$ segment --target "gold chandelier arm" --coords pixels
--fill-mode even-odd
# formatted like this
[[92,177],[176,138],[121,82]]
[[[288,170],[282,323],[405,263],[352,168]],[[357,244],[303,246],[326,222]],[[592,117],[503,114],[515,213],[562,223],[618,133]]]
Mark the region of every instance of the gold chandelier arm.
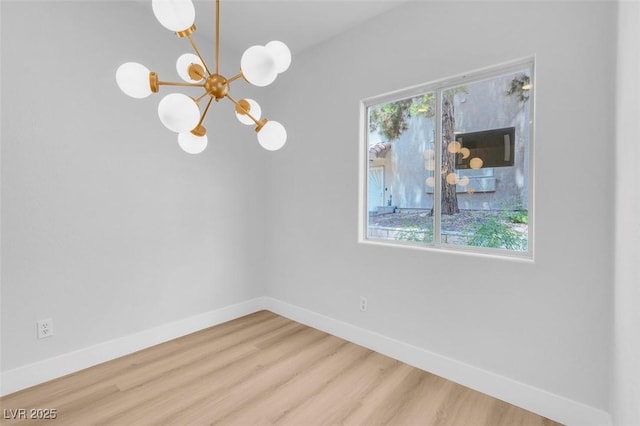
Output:
[[202,123],[207,114],[210,107],[214,98],[212,97],[211,97],[208,102],[206,107],[202,114],[202,115],[197,127],[202,125]]
[[236,80],[237,79],[244,77],[241,71],[240,73],[228,79],[227,78],[227,83],[231,83],[231,82]]
[[163,85],[172,86],[193,87],[200,87],[204,88],[206,86],[203,84],[193,83],[179,82],[175,82],[159,81],[157,82],[158,86]]
[[190,35],[187,36],[187,37],[195,52],[202,62],[209,76],[211,76],[212,75],[203,57],[200,52],[195,43]]
[[211,97],[197,125],[191,130],[191,134],[192,134],[198,137],[202,137],[206,135],[207,131],[207,130],[202,124],[211,104],[213,100],[213,97]]
[[251,112],[248,111],[234,99],[229,95],[227,93],[226,97],[238,108],[244,112],[255,124],[259,126],[260,122],[249,113]]
[[209,95],[209,93],[208,91],[206,92],[202,95],[194,100],[196,101],[194,102],[199,103],[205,96]]
[[216,42],[215,49],[215,66],[216,74],[219,74],[219,27],[220,5],[220,1],[216,0],[216,37],[215,44]]

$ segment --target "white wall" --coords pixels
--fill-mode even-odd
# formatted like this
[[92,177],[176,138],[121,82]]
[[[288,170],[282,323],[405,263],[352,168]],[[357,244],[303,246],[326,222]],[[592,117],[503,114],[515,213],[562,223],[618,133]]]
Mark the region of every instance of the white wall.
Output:
[[[277,156],[270,157],[270,205],[268,239],[270,244],[268,296],[349,323],[608,412],[612,313],[614,168],[616,3],[594,2],[411,2],[296,57],[286,83],[273,91],[295,101],[278,105],[274,114],[286,118],[290,142]],[[359,101],[364,98],[534,54],[537,71],[535,145],[535,263],[357,244]],[[360,294],[369,298],[369,312],[361,313],[357,307]]]
[[[228,102],[213,106],[204,125],[210,129],[209,148],[197,157],[181,152],[175,136],[158,121],[156,108],[160,95],[137,101],[122,94],[115,83],[115,71],[122,62],[138,61],[159,72],[162,80],[178,80],[173,63],[179,54],[191,51],[190,45],[156,23],[149,1],[135,6],[130,2],[2,1],[2,335],[2,372],[56,356],[253,298],[264,293],[262,281],[264,237],[261,207],[265,201],[263,181],[264,159],[269,155],[258,146],[254,131],[238,123]],[[36,320],[46,318],[54,319],[55,338],[36,341]],[[207,54],[213,59],[212,40],[208,40]],[[163,86],[161,94],[171,92]]]
[[614,386],[613,391],[614,398],[612,409],[615,425],[640,425],[640,265],[640,188],[638,176],[638,159],[640,155],[638,140],[640,133],[640,84],[638,80],[640,73],[640,2],[623,1],[619,6],[618,70],[617,111],[616,200],[616,238],[615,251],[616,255],[615,306]]
[[[624,134],[636,135],[638,108],[629,98],[614,99],[616,5],[602,2],[560,3],[412,2],[294,58],[291,70],[263,94],[261,105],[288,127],[289,143],[276,156],[257,148],[253,132],[231,120],[222,104],[209,114],[208,127],[216,130],[205,153],[195,158],[181,153],[173,136],[160,125],[154,112],[159,96],[137,102],[119,93],[113,75],[120,62],[137,60],[167,76],[175,76],[171,59],[189,48],[157,24],[147,3],[136,9],[123,2],[0,2],[2,67],[1,226],[2,232],[1,371],[11,369],[265,294],[316,312],[601,409],[608,410],[612,357],[615,361],[613,407],[617,425],[638,424],[638,349],[637,235],[626,231],[638,218],[621,194],[637,191],[632,140]],[[535,263],[515,262],[491,258],[357,245],[358,107],[362,98],[532,54],[537,57]],[[621,53],[638,46],[631,13],[631,4],[621,8]],[[620,56],[619,75],[627,85],[637,84],[637,57]],[[35,340],[35,320],[53,317],[57,337],[41,341]],[[613,313],[614,246],[616,253],[616,357],[611,356]],[[358,296],[369,297],[369,313],[358,312]],[[612,210],[615,201],[617,224],[615,245]],[[615,158],[613,135],[617,127],[618,154]],[[615,159],[630,166],[613,168]],[[616,123],[613,107],[623,112]]]

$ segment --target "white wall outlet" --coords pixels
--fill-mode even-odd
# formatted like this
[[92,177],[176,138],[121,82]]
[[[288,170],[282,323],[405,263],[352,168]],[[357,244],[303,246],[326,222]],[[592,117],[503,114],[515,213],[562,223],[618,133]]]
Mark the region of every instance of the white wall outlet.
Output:
[[368,302],[366,297],[361,296],[360,299],[360,310],[364,312],[367,311],[368,306]]
[[44,339],[42,338],[52,337],[54,333],[53,326],[53,319],[46,319],[37,321],[37,333],[38,339]]

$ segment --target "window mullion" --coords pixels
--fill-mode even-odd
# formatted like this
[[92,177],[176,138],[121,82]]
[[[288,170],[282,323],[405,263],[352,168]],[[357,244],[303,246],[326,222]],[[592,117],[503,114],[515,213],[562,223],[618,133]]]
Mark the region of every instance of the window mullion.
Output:
[[433,237],[435,246],[441,246],[441,202],[442,180],[441,176],[442,170],[442,112],[442,89],[436,89],[436,103],[435,114],[436,120],[434,141],[435,161],[434,177],[433,212],[433,224],[434,228]]

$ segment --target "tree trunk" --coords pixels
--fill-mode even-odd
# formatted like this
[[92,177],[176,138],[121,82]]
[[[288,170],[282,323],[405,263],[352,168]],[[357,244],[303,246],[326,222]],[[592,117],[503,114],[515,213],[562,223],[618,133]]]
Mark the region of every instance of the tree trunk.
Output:
[[451,173],[455,173],[455,153],[449,152],[448,147],[451,142],[455,140],[454,130],[455,126],[453,95],[453,91],[449,90],[443,92],[442,109],[442,161],[441,186],[442,190],[441,207],[441,214],[446,215],[451,215],[459,212],[456,188],[456,184],[449,184],[446,179],[447,175]]

